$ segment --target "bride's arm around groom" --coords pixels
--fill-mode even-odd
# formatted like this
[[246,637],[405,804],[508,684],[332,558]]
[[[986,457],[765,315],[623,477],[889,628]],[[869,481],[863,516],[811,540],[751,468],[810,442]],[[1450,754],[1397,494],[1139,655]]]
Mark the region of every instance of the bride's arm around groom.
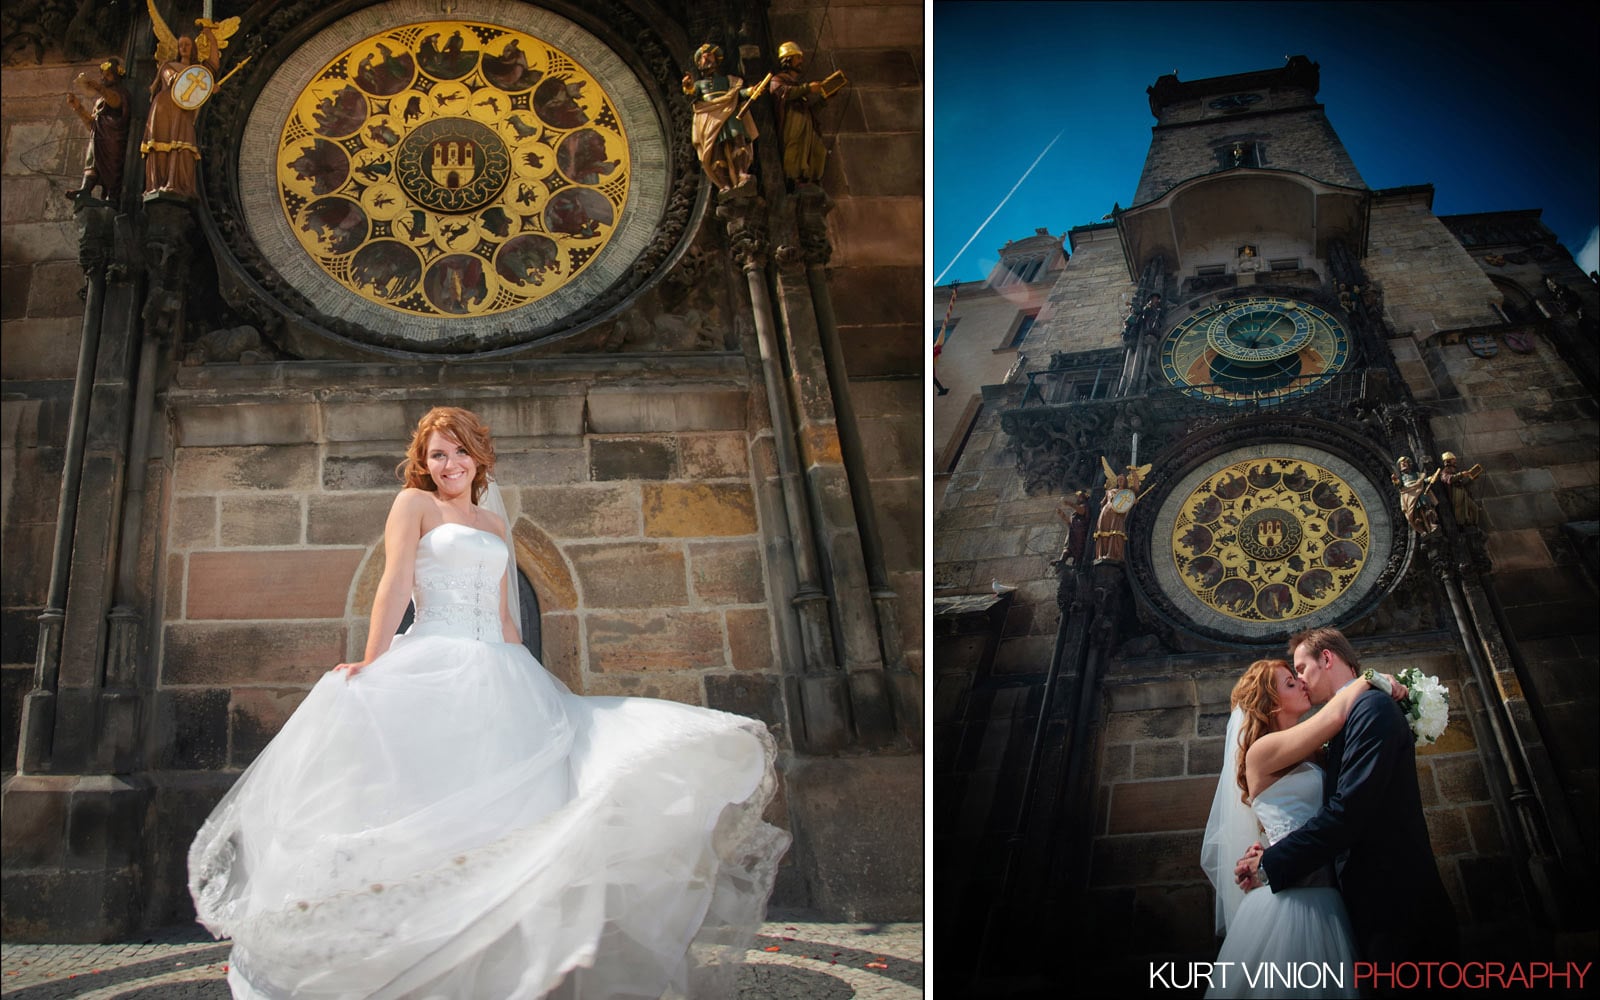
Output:
[[[1313,818],[1263,852],[1242,859],[1236,873],[1245,889],[1264,882],[1274,891],[1295,884],[1316,869],[1334,864],[1363,961],[1382,962],[1452,958],[1458,937],[1453,907],[1439,877],[1422,809],[1416,773],[1413,735],[1395,701],[1379,690],[1368,690],[1357,697],[1341,730],[1330,740],[1324,806]],[[1347,638],[1329,627],[1294,636],[1290,646],[1294,664],[1315,703],[1324,703],[1358,674],[1358,660]]]

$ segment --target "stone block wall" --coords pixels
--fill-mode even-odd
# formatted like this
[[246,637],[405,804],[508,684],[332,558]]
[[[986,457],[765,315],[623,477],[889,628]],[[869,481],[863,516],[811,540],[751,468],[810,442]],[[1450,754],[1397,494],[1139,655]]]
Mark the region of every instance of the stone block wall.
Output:
[[21,702],[32,683],[38,628],[36,620],[46,601],[73,382],[81,341],[84,277],[78,262],[78,232],[65,191],[77,188],[88,132],[63,100],[75,75],[91,65],[7,66],[0,98],[0,382],[5,387],[0,412],[0,528],[5,540],[5,558],[0,561],[0,752],[0,774],[14,772]]
[[[1270,86],[1263,91],[1258,87],[1240,87],[1238,92],[1252,92],[1263,99],[1249,107],[1250,112],[1260,112],[1284,109],[1302,108],[1314,101],[1315,94],[1304,86]],[[1210,98],[1183,101],[1176,101],[1162,108],[1160,119],[1162,125],[1187,124],[1207,120],[1215,120],[1241,117],[1235,112],[1214,109],[1209,106]]]
[[[1071,231],[1071,257],[1049,296],[1049,320],[1037,334],[1039,347],[1032,357],[1029,368],[1046,368],[1052,352],[1079,352],[1120,347],[1122,323],[1126,312],[1124,297],[1133,295],[1135,283],[1129,278],[1126,259],[1115,227],[1108,224],[1102,226],[1080,227]],[[1112,371],[1107,374],[1114,380],[1120,372]]]
[[1366,187],[1363,180],[1321,109],[1313,107],[1170,127],[1158,126],[1154,129],[1150,148],[1134,199],[1135,206],[1156,199],[1187,179],[1223,169],[1215,150],[1239,141],[1256,144],[1261,152],[1261,168],[1294,171],[1327,183],[1351,187]]
[[[179,738],[152,747],[154,768],[235,768],[245,766],[318,676],[336,663],[359,658],[366,642],[367,618],[383,564],[382,525],[399,486],[394,474],[408,429],[428,406],[445,401],[475,409],[493,429],[520,567],[540,601],[544,663],[579,693],[642,694],[714,706],[721,698],[720,680],[744,672],[776,702],[776,661],[746,422],[748,397],[737,381],[620,393],[597,378],[530,387],[513,400],[480,395],[467,388],[398,400],[351,377],[332,398],[312,399],[286,387],[296,376],[283,367],[257,373],[277,399],[247,405],[234,381],[229,404],[201,402],[218,388],[209,371],[184,372],[174,399],[176,440],[169,479],[159,702]],[[771,709],[757,713],[778,724]]]
[[829,156],[821,184],[833,205],[825,220],[832,251],[827,268],[831,297],[864,451],[889,584],[899,595],[897,612],[908,666],[921,671],[924,572],[923,531],[923,379],[928,350],[923,336],[924,44],[923,4],[906,0],[774,0],[767,11],[773,44],[793,40],[807,51],[806,78],[819,80],[840,69],[851,83],[820,108],[817,116]]
[[1431,210],[1432,188],[1424,187],[1376,194],[1371,208],[1367,256],[1361,262],[1369,278],[1382,290],[1385,319],[1396,332],[1409,335],[1422,344],[1440,332],[1499,323],[1500,318],[1490,305],[1503,297],[1469,254]]
[[920,378],[853,379],[850,386],[858,427],[871,477],[871,488],[889,584],[898,596],[897,610],[901,641],[908,667],[921,676],[924,666],[924,620],[926,573],[925,526],[926,508],[923,463],[925,444],[923,414],[924,387]]
[[[1221,768],[1230,693],[1245,662],[1196,666],[1166,660],[1119,662],[1107,678],[1100,727],[1089,883],[1096,913],[1115,918],[1097,930],[1126,954],[1128,940],[1140,941],[1130,951],[1143,954],[1208,953],[1213,945],[1213,892],[1200,867],[1201,841]],[[1462,925],[1475,925],[1474,934],[1508,926],[1528,913],[1506,852],[1506,835],[1492,800],[1471,716],[1475,698],[1462,684],[1468,669],[1449,653],[1364,656],[1363,665],[1390,672],[1412,665],[1440,679],[1451,691],[1451,722],[1438,743],[1417,751],[1417,777],[1434,854]]]
[[[1044,602],[1053,607],[1055,576],[1047,564],[1058,556],[1065,529],[1052,513],[1060,497],[1027,495],[999,419],[1000,411],[1020,403],[1021,385],[991,395],[977,423],[962,462],[947,483],[943,503],[934,520],[934,592],[973,593],[989,590],[993,581],[1018,587],[1017,604]],[[1035,632],[1050,616],[1042,612],[1026,634],[1054,634],[1053,620],[1045,632]]]
[[823,0],[773,0],[768,14],[773,43],[794,40],[807,52],[805,76],[819,80],[840,69],[851,83],[818,109],[819,125],[829,154],[822,184],[833,205],[826,222],[833,253],[828,263],[840,337],[852,379],[885,375],[920,378],[925,352],[920,334],[924,295],[922,274],[924,6],[904,0],[856,0],[828,3]]
[[[385,366],[309,364],[182,369],[169,399],[173,441],[165,484],[154,712],[147,753],[156,791],[147,845],[184,841],[213,803],[277,732],[317,679],[338,662],[360,659],[371,605],[383,567],[383,525],[399,486],[394,471],[417,418],[433,404],[472,408],[490,425],[520,567],[540,602],[543,663],[578,693],[656,696],[760,717],[786,742],[765,533],[757,468],[767,439],[758,437],[741,358],[679,361],[676,381],[655,370],[647,384],[612,358],[542,376],[530,362],[509,396],[502,366],[423,366],[399,371]],[[149,920],[180,920],[186,913],[182,859],[151,857]]]
[[[1460,328],[1500,330],[1504,321],[1490,306],[1505,294],[1484,271],[1490,265],[1474,256],[1427,207],[1423,191],[1383,199],[1373,210],[1373,254],[1363,263],[1384,289],[1385,308],[1399,335],[1389,346],[1414,395],[1427,404],[1435,446],[1458,454],[1463,468],[1480,463],[1484,471],[1473,485],[1493,574],[1489,581],[1517,655],[1521,689],[1507,693],[1517,712],[1537,711],[1540,721],[1524,720],[1525,731],[1542,737],[1580,838],[1591,847],[1600,839],[1600,768],[1596,768],[1592,721],[1600,707],[1600,691],[1589,668],[1600,649],[1600,625],[1594,617],[1594,578],[1572,528],[1600,520],[1600,406],[1555,342],[1563,312],[1548,324],[1534,320],[1531,354],[1518,354],[1490,333],[1498,348],[1491,358],[1474,354]],[[1590,294],[1576,268],[1557,257],[1542,266],[1564,283]],[[1542,279],[1522,273],[1529,298],[1545,297]],[[1445,301],[1465,304],[1447,313]]]

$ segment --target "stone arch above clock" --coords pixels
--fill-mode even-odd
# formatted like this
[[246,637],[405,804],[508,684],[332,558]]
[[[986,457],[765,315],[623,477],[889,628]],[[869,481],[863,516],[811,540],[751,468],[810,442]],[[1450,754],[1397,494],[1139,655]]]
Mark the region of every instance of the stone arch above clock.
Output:
[[704,202],[680,102],[669,99],[680,64],[664,36],[671,34],[621,0],[606,0],[577,9],[509,0],[460,0],[446,13],[430,0],[385,0],[365,5],[292,3],[245,27],[241,54],[253,57],[235,94],[219,96],[204,122],[206,208],[201,222],[216,255],[223,298],[289,351],[308,359],[517,354],[552,344],[607,318],[660,277],[685,249]]
[[1329,241],[1341,240],[1353,248],[1364,248],[1367,237],[1367,202],[1370,195],[1363,189],[1333,185],[1293,171],[1241,167],[1188,179],[1153,199],[1117,214],[1117,226],[1125,247],[1130,275],[1136,279],[1145,263],[1160,255],[1177,274],[1193,268],[1197,250],[1220,240],[1238,240],[1259,232],[1282,233],[1285,238],[1306,246],[1319,258],[1327,258]]

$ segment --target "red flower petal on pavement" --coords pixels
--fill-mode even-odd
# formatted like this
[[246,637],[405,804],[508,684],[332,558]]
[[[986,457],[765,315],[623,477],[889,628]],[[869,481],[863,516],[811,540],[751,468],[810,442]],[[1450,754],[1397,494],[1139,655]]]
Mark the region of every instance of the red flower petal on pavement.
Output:
[[764,948],[764,951],[769,952],[777,952],[781,951],[781,946],[773,945],[775,946],[768,946]]

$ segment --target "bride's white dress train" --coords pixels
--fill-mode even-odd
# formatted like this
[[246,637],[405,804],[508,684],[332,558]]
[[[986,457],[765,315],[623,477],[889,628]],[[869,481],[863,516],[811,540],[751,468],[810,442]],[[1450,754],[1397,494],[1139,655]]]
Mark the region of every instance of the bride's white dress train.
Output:
[[330,671],[216,807],[189,850],[190,886],[202,924],[234,940],[228,980],[237,998],[535,998],[552,992],[581,999],[731,994],[731,975],[760,921],[788,835],[760,819],[774,791],[772,738],[760,721],[649,698],[575,697],[522,647],[499,641],[498,598],[508,550],[499,536],[449,523],[421,537],[415,572],[416,624],[354,679]]
[[[1247,893],[1230,922],[1216,962],[1228,962],[1226,988],[1207,989],[1206,997],[1358,997],[1353,978],[1354,940],[1342,896],[1330,881],[1326,886],[1300,886],[1277,891],[1262,887]],[[1262,842],[1269,846],[1312,818],[1322,806],[1323,771],[1307,760],[1256,796],[1251,806],[1262,830]],[[1344,977],[1342,989],[1332,976],[1322,976],[1324,962]],[[1298,977],[1286,981],[1283,973]],[[1253,986],[1246,972],[1257,979]],[[1310,984],[1293,988],[1294,983]]]

